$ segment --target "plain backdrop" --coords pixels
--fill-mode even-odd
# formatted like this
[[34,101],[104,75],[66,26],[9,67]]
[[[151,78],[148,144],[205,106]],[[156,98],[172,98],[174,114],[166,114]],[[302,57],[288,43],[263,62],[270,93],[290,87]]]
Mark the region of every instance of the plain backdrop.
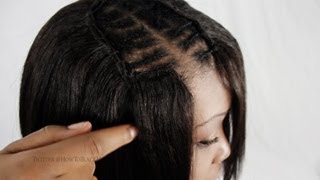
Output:
[[[319,80],[320,74],[320,0],[314,0],[195,0],[187,0],[192,6],[208,15],[219,22],[235,36],[239,43],[244,56],[247,79],[248,101],[247,147],[241,180],[320,180],[320,104],[320,84]],[[61,8],[74,1],[68,0],[0,0],[0,7],[0,149],[11,142],[20,138],[18,106],[19,100],[19,90],[22,68],[30,47],[39,30],[50,17]]]

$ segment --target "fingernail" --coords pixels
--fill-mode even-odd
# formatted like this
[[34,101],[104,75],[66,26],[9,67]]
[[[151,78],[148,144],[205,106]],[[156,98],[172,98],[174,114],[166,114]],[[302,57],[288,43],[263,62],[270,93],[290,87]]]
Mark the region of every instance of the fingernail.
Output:
[[72,124],[68,126],[68,129],[79,129],[83,128],[88,125],[89,121],[83,121],[85,122],[80,122]]
[[138,132],[138,129],[136,127],[132,126],[129,127],[129,132],[132,139],[133,139],[137,136]]

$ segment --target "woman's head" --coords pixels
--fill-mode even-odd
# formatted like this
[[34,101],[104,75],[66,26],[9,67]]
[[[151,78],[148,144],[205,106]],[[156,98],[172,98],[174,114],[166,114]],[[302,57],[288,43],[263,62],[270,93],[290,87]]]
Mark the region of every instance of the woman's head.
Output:
[[21,131],[24,136],[48,124],[58,124],[65,125],[87,119],[91,120],[94,129],[98,129],[124,123],[133,123],[139,130],[139,135],[136,140],[97,162],[95,174],[99,179],[129,180],[134,179],[213,179],[223,164],[225,180],[236,176],[241,164],[244,151],[245,127],[245,80],[242,56],[237,42],[228,31],[216,22],[190,6],[182,0],[95,0],[80,0],[63,8],[52,17],[40,31],[31,48],[24,67],[20,95],[20,117]]

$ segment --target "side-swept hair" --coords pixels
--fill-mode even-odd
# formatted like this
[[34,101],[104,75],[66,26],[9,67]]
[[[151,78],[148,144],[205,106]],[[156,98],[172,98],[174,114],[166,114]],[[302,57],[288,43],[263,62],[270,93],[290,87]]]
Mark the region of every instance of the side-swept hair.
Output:
[[243,58],[237,41],[227,30],[214,20],[192,7],[183,0],[79,0],[61,9],[43,26],[32,45],[25,62],[20,91],[20,118],[21,132],[23,136],[50,124],[66,125],[84,120],[90,120],[94,130],[126,123],[134,124],[139,130],[139,135],[134,141],[96,162],[95,176],[100,179],[123,180],[188,180],[190,173],[192,149],[193,109],[193,98],[188,85],[189,80],[197,73],[204,73],[204,67],[213,65],[232,98],[231,109],[224,124],[224,130],[231,145],[231,155],[224,161],[224,180],[237,179],[241,167],[245,145],[246,88]]

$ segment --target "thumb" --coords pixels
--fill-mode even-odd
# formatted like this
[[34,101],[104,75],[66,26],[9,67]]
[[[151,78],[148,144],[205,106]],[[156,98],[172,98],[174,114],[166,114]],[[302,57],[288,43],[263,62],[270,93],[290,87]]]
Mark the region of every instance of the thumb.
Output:
[[68,127],[64,126],[53,125],[49,125],[42,128],[41,129],[30,134],[21,139],[15,141],[6,146],[4,149],[0,151],[0,153],[15,153],[43,146],[57,142],[67,138],[71,137],[88,132],[90,131],[92,126],[90,122],[88,121],[83,121],[85,122],[81,122],[69,125]]

